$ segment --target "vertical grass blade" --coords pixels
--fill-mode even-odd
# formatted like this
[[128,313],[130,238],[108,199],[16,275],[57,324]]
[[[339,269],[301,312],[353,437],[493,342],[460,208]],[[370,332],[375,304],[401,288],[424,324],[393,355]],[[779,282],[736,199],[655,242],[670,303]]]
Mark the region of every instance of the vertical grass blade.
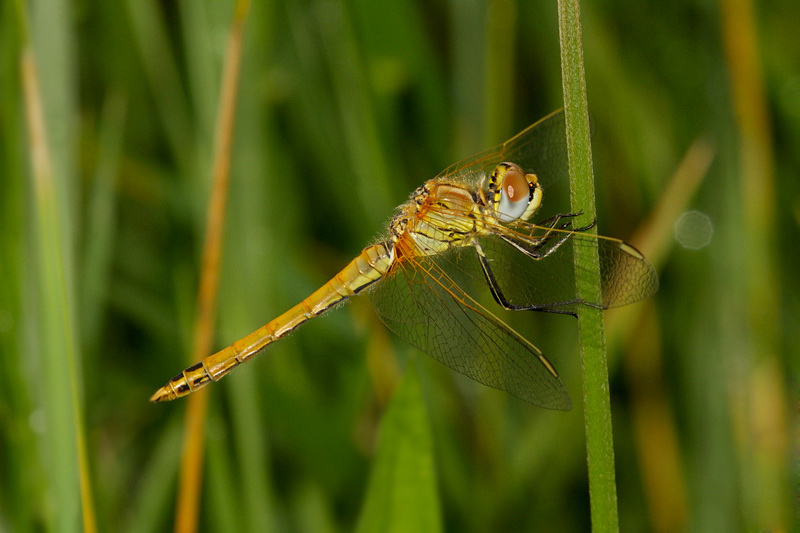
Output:
[[357,529],[359,533],[378,531],[405,532],[441,532],[441,514],[437,492],[432,438],[424,401],[415,366],[410,363],[406,369],[403,380],[381,421],[379,446]]
[[[584,406],[592,526],[594,531],[618,531],[618,522],[613,443],[603,315],[600,309],[584,308],[579,311],[579,339],[583,372]],[[573,212],[583,211],[589,220],[596,218],[588,109],[585,83],[579,0],[558,0],[558,12],[562,71],[570,178],[571,206]],[[590,301],[600,301],[600,284],[599,261],[597,251],[589,247],[577,247],[575,255],[576,277],[578,284],[578,297]]]
[[26,144],[19,134],[23,120],[22,105],[23,97],[18,66],[21,44],[20,34],[21,28],[17,23],[17,7],[9,2],[4,4],[0,16],[0,71],[8,74],[0,77],[0,139],[0,164],[4,170],[0,185],[0,277],[3,281],[0,285],[0,369],[0,432],[5,438],[0,448],[0,497],[3,526],[14,531],[32,531],[39,523],[34,516],[40,497],[36,488],[43,476],[43,469],[36,448],[36,436],[30,423],[31,407],[31,392],[23,369],[25,364],[18,355],[23,352],[23,327],[25,310],[31,306],[25,299],[26,263],[24,258],[26,249],[25,214],[29,204],[26,193],[27,168],[24,157]]
[[[217,122],[214,154],[212,191],[209,205],[201,272],[192,361],[200,360],[211,353],[213,346],[213,334],[216,315],[220,265],[229,183],[231,153],[244,28],[250,5],[249,0],[239,0],[236,5],[224,67]],[[208,401],[207,390],[189,397],[189,402],[176,513],[176,531],[197,531],[204,451],[205,423]]]
[[84,531],[96,532],[96,526],[82,412],[83,408],[77,369],[78,350],[72,311],[73,305],[70,289],[68,257],[61,209],[67,202],[57,197],[67,189],[64,185],[56,188],[55,179],[67,177],[61,159],[55,167],[49,144],[49,134],[45,120],[45,106],[37,71],[36,58],[32,45],[28,44],[22,50],[21,73],[29,138],[36,224],[36,238],[35,249],[39,268],[36,274],[42,317],[42,330],[43,405],[45,413],[45,430],[48,459],[47,469],[52,483],[53,513],[51,526],[61,531],[75,530],[81,510]]
[[[276,6],[271,1],[254,4],[248,19],[244,45],[248,52],[243,56],[241,87],[236,125],[236,138],[231,171],[235,177],[231,185],[231,209],[227,222],[227,234],[234,236],[226,245],[222,269],[225,274],[221,279],[218,330],[220,337],[228,342],[250,331],[254,317],[270,318],[274,313],[275,298],[267,286],[284,257],[275,250],[288,250],[270,237],[280,228],[282,238],[293,243],[305,241],[293,238],[287,229],[286,206],[280,202],[266,202],[270,192],[283,189],[285,175],[276,160],[281,152],[279,136],[271,133],[272,106],[258,113],[242,111],[260,109],[263,104],[263,91],[259,84],[259,68],[272,64],[274,51],[272,24]],[[214,394],[224,394],[226,409],[222,418],[209,418],[219,421],[219,433],[227,431],[227,441],[212,448],[213,434],[209,434],[209,476],[213,466],[225,481],[221,465],[232,467],[227,474],[236,484],[227,496],[238,503],[226,513],[235,515],[239,530],[268,532],[277,529],[278,506],[272,490],[272,444],[270,427],[263,415],[265,405],[271,401],[262,371],[252,367],[233,376]],[[207,486],[219,487],[210,477]],[[225,517],[214,511],[217,520]]]

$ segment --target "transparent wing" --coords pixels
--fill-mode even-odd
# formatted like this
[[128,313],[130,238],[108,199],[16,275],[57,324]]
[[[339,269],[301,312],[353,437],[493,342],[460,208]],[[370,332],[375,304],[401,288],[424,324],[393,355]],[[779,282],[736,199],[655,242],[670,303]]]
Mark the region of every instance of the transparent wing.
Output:
[[[552,366],[537,348],[482,306],[460,288],[457,277],[481,275],[474,248],[469,247],[433,257],[413,258],[394,268],[370,293],[374,305],[381,319],[389,328],[412,344],[452,369],[488,386],[506,391],[530,403],[550,409],[567,410],[571,407],[569,396]],[[458,269],[449,268],[457,262]]]
[[[502,294],[512,306],[573,313],[579,305],[584,304],[606,309],[625,305],[650,297],[658,288],[658,276],[653,266],[633,247],[619,240],[563,230],[548,231],[546,227],[518,222],[509,227],[499,226],[485,236],[478,238],[478,242],[485,255],[490,270]],[[601,281],[601,295],[599,301],[578,300],[574,255],[579,246],[597,249],[600,263]]]
[[568,176],[568,166],[564,115],[561,109],[540,120],[501,145],[463,160],[450,166],[437,176],[438,179],[453,183],[464,183],[477,186],[484,177],[490,175],[497,164],[506,161],[513,162],[519,165],[527,172],[537,174],[540,183],[545,185]]

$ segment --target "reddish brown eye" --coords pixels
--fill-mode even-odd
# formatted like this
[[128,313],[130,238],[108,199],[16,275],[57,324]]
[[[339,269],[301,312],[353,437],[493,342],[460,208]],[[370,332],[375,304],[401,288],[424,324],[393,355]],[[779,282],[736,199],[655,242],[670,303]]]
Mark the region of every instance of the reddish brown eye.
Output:
[[514,168],[509,168],[503,179],[500,190],[500,199],[496,208],[500,219],[507,222],[517,219],[524,214],[530,201],[530,186],[528,180],[522,172]]
[[512,169],[508,171],[503,181],[503,189],[508,200],[514,203],[528,198],[529,193],[528,183],[524,176],[521,172]]

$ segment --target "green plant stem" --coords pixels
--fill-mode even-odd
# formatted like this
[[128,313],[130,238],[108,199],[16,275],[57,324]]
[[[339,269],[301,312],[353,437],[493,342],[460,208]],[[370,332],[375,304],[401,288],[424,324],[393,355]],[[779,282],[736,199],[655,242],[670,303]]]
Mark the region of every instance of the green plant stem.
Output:
[[[584,407],[592,526],[594,531],[618,531],[618,522],[613,443],[604,327],[602,310],[587,307],[578,311],[579,336],[583,373]],[[574,212],[582,211],[590,220],[596,218],[588,111],[583,62],[579,0],[559,0],[558,5],[562,72],[570,177],[571,207]],[[600,276],[597,250],[590,247],[575,247],[575,267],[579,298],[589,301],[600,301]]]

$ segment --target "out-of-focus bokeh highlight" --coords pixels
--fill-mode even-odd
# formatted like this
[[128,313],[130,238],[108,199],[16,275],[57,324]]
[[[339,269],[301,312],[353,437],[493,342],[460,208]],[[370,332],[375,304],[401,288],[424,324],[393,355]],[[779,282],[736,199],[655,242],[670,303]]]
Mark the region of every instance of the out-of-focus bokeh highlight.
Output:
[[[0,9],[0,531],[76,530],[95,522],[99,531],[171,531],[175,518],[186,401],[152,406],[148,396],[187,364],[191,352],[224,59],[234,13],[233,0],[167,2],[128,0],[120,2],[5,2]],[[600,233],[629,240],[659,269],[661,288],[653,299],[607,314],[620,525],[624,531],[779,531],[798,526],[800,338],[800,150],[800,2],[733,0],[634,3],[606,0],[581,6]],[[309,295],[384,231],[395,209],[411,191],[451,163],[498,143],[562,105],[556,5],[554,1],[254,1],[245,24],[214,345],[221,349]],[[365,299],[357,299],[304,327],[210,388],[198,523],[201,531],[375,531],[392,527],[414,531],[585,531],[590,527],[576,323],[571,317],[516,312],[511,325],[549,354],[574,398],[572,412],[546,412],[455,374],[386,331]],[[566,197],[567,182],[554,184],[544,203]]]

